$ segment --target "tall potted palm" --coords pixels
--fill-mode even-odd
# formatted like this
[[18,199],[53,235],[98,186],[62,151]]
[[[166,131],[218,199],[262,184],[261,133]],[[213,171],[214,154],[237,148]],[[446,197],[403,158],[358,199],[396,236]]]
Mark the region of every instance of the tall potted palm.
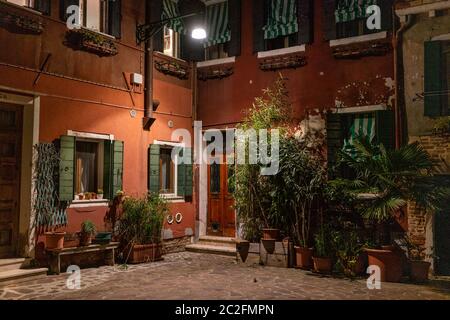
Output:
[[390,248],[385,246],[391,244],[387,230],[388,222],[393,219],[394,215],[410,201],[415,203],[425,209],[436,210],[443,207],[450,194],[450,189],[441,183],[439,177],[434,175],[435,164],[428,153],[417,143],[410,144],[395,150],[386,150],[382,144],[371,143],[367,137],[362,136],[354,140],[352,149],[340,151],[340,164],[350,168],[354,173],[356,179],[338,179],[330,182],[336,186],[344,187],[358,199],[357,207],[364,218],[376,222],[381,227],[380,244],[385,247],[378,249],[367,249],[370,264],[378,265],[382,273],[382,281],[390,281],[395,282],[399,281],[402,275],[401,258]]

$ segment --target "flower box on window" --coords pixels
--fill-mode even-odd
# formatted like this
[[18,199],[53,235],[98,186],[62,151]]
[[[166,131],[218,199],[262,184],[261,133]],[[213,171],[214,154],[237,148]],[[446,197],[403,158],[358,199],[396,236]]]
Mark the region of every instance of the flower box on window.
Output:
[[335,58],[340,59],[354,59],[361,58],[367,56],[382,56],[387,54],[392,48],[391,44],[388,40],[384,39],[380,40],[365,42],[354,43],[345,45],[337,46],[333,48],[333,54]]
[[260,63],[260,69],[264,71],[274,71],[282,69],[293,68],[297,68],[305,66],[307,64],[306,57],[299,55],[286,55],[282,56],[276,56],[263,59]]
[[9,31],[14,33],[31,34],[42,34],[44,27],[43,19],[37,15],[28,12],[22,9],[13,7],[5,3],[0,2],[0,26],[1,26]]
[[168,75],[176,77],[182,80],[184,80],[188,79],[189,75],[189,71],[188,67],[174,61],[169,61],[155,60],[155,68],[160,72],[166,75]]
[[118,50],[114,43],[114,41],[106,36],[93,31],[88,30],[83,28],[68,30],[66,34],[66,45],[73,48],[77,50],[82,50],[96,54],[100,56],[113,56],[118,54]]
[[212,67],[199,70],[198,73],[198,79],[204,81],[210,80],[213,79],[222,79],[231,76],[234,72],[233,68],[232,67],[216,66],[217,67]]

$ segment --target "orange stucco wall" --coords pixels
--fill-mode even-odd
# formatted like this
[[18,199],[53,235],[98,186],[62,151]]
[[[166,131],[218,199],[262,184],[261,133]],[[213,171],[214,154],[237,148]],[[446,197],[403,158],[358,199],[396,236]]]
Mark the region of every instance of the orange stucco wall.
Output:
[[[393,94],[392,86],[393,72],[393,58],[392,51],[385,56],[369,57],[352,60],[338,60],[334,58],[328,41],[324,40],[322,29],[322,22],[323,16],[322,1],[314,1],[314,42],[310,45],[306,45],[306,53],[307,65],[297,69],[284,69],[280,71],[287,80],[287,86],[296,117],[303,118],[306,110],[323,109],[334,108],[337,104],[347,107],[381,104],[388,104]],[[242,10],[241,55],[237,57],[233,67],[234,74],[226,78],[218,80],[199,81],[199,96],[198,115],[204,126],[213,127],[233,126],[237,122],[241,121],[243,115],[242,111],[251,106],[255,96],[261,96],[262,89],[269,87],[278,76],[278,72],[266,72],[259,69],[259,61],[253,51],[252,0],[242,0]]]
[[[116,140],[124,140],[124,167],[123,188],[126,193],[133,196],[143,195],[147,190],[148,165],[147,152],[149,145],[155,140],[171,140],[171,134],[174,129],[181,128],[192,129],[191,80],[181,80],[155,72],[154,89],[154,97],[161,102],[155,121],[150,132],[143,130],[142,125],[144,102],[144,91],[129,94],[123,73],[139,73],[145,76],[144,53],[143,46],[136,45],[135,34],[136,22],[144,23],[144,2],[139,0],[122,1],[122,39],[115,41],[119,53],[114,57],[99,57],[93,54],[68,48],[63,44],[66,27],[59,19],[59,1],[52,1],[52,17],[42,17],[45,23],[44,32],[40,35],[30,35],[14,34],[0,27],[0,91],[33,95],[40,98],[39,142],[52,142],[70,130],[95,133],[113,134]],[[96,223],[98,230],[104,230],[103,220],[107,207],[92,207],[90,208],[68,208],[68,232],[77,232],[82,221],[89,219]],[[183,223],[165,226],[175,238],[193,232],[195,224],[195,206],[193,202],[170,204],[172,214],[179,212],[183,214]],[[39,69],[49,52],[51,57],[37,83],[33,85]],[[130,114],[132,108],[138,112],[134,119]],[[168,120],[173,120],[174,127],[169,129]],[[26,13],[37,18],[38,14]]]

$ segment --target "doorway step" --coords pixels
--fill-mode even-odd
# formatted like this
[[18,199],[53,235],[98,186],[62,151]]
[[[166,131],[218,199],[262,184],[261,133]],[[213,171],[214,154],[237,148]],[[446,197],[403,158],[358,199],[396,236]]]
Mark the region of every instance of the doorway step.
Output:
[[192,252],[203,253],[216,254],[230,256],[235,256],[237,255],[235,239],[230,237],[205,236],[200,236],[198,243],[187,245],[185,250]]
[[45,277],[47,274],[48,268],[37,268],[33,269],[29,268],[25,268],[26,264],[26,258],[15,258],[13,259],[0,259],[0,286],[8,285],[13,284],[34,280]]

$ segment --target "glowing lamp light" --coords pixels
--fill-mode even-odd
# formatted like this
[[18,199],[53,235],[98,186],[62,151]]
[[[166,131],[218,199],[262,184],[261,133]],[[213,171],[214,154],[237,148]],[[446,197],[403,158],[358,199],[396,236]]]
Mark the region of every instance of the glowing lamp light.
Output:
[[194,28],[191,35],[193,39],[201,40],[206,38],[206,30],[202,28]]

